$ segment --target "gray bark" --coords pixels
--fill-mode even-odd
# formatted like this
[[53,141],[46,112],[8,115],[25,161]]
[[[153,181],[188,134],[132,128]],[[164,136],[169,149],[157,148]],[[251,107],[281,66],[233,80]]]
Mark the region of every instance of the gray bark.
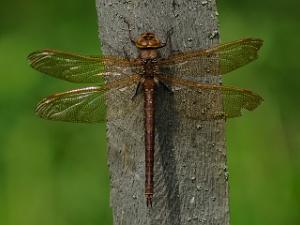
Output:
[[[138,106],[135,113],[127,114],[120,120],[113,120],[107,123],[108,155],[111,188],[110,203],[113,210],[114,225],[179,225],[194,224],[229,225],[228,188],[224,131],[224,121],[197,121],[181,117],[175,113],[172,97],[166,95],[164,90],[158,90],[157,97],[154,178],[154,191],[153,208],[147,209],[144,194],[144,135],[142,103]],[[130,23],[134,37],[146,31],[152,31],[164,41],[168,30],[173,27],[173,32],[170,44],[160,51],[164,58],[173,51],[181,52],[209,47],[213,44],[218,42],[218,32],[216,4],[214,0],[202,1],[171,0],[159,1],[140,0],[136,1],[108,0],[97,0],[97,7],[99,30],[99,35],[102,45],[102,51],[104,55],[124,55],[124,51],[130,57],[137,57],[137,50],[130,42],[124,18]],[[130,103],[130,99],[135,87],[131,87],[121,92],[115,90],[108,94],[107,102],[108,108],[108,117],[114,114],[116,110],[123,111]],[[210,79],[211,83],[219,80]]]

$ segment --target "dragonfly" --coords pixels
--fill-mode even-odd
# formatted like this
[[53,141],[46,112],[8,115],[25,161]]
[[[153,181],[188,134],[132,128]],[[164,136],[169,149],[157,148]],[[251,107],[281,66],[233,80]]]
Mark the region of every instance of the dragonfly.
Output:
[[[76,83],[94,83],[94,85],[51,95],[43,99],[38,103],[35,111],[37,115],[44,119],[73,122],[84,122],[89,123],[109,121],[115,119],[106,117],[105,110],[105,100],[109,91],[117,91],[134,85],[136,89],[131,100],[132,107],[125,108],[123,112],[130,113],[136,109],[137,96],[144,96],[144,107],[145,147],[145,195],[147,207],[152,207],[154,183],[153,178],[155,135],[155,103],[158,87],[162,87],[176,99],[182,100],[181,96],[183,94],[186,105],[175,107],[178,114],[191,119],[202,120],[217,120],[240,116],[243,109],[252,111],[263,101],[262,97],[248,90],[219,84],[200,82],[196,80],[202,77],[216,77],[230,72],[255,60],[258,56],[258,51],[264,42],[260,39],[254,38],[248,38],[217,45],[210,48],[171,54],[166,58],[160,56],[159,49],[165,47],[167,43],[160,40],[154,32],[145,32],[134,39],[129,32],[129,38],[138,50],[138,57],[134,58],[114,56],[87,56],[50,49],[45,49],[33,52],[28,57],[31,66],[35,69],[56,78]],[[189,100],[188,93],[192,93],[204,101],[199,109],[198,103],[193,100]],[[123,118],[121,113],[116,113],[115,118]],[[194,80],[183,78],[186,76],[193,76]]]

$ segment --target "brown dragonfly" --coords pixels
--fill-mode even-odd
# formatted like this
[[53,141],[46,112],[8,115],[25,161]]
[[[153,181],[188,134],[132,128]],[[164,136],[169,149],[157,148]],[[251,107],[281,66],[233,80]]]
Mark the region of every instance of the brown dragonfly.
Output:
[[[195,80],[200,77],[210,77],[225,74],[256,59],[258,51],[262,45],[263,41],[259,39],[249,38],[218,45],[211,48],[188,52],[172,54],[167,58],[161,58],[158,49],[164,47],[167,41],[162,43],[154,33],[145,32],[135,40],[129,35],[132,42],[139,51],[138,57],[133,59],[114,56],[85,56],[48,49],[33,52],[28,57],[32,67],[37,70],[57,78],[77,83],[96,83],[96,86],[87,87],[51,95],[38,103],[36,110],[37,115],[45,119],[75,122],[103,122],[107,119],[103,110],[105,106],[105,97],[110,90],[116,91],[136,84],[135,97],[142,89],[144,96],[145,155],[145,194],[148,207],[152,207],[153,189],[153,172],[155,125],[155,94],[158,86],[162,86],[175,97],[184,93],[195,92],[200,100],[204,96],[204,111],[186,96],[185,98],[186,106],[179,107],[177,113],[192,119],[203,120],[214,120],[241,116],[241,109],[254,110],[263,100],[260,96],[248,90],[220,85],[184,79],[184,76],[194,76]],[[121,77],[118,79],[109,79],[112,77]],[[137,101],[134,96],[132,102]],[[137,107],[131,107],[132,111]]]

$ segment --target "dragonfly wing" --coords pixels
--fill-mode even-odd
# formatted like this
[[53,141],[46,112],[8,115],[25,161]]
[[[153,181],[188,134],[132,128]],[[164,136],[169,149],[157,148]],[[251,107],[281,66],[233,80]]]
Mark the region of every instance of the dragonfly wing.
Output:
[[105,89],[98,87],[88,87],[86,88],[78,89],[52,95],[44,99],[38,103],[36,110],[36,114],[42,118],[50,120],[54,120],[72,122],[103,122],[105,119],[105,99],[104,94],[106,91]]
[[[98,122],[102,122],[106,120],[106,108],[105,101],[106,97],[105,94],[110,90],[116,88],[120,88],[132,85],[136,83],[139,79],[139,75],[134,75],[128,78],[118,81],[111,82],[101,87],[97,86],[78,89],[52,95],[44,99],[38,103],[36,110],[36,114],[45,119],[62,121],[73,122],[84,122],[89,123]],[[121,116],[120,112],[119,115],[114,116]]]
[[257,94],[245,89],[239,89],[225,86],[221,86],[220,91],[222,92],[223,108],[226,118],[230,118],[237,117],[242,115],[242,109],[250,111],[252,111],[258,107],[262,102],[263,98]]
[[247,38],[223,44],[218,45],[212,48],[189,52],[176,54],[171,55],[168,59],[163,59],[159,62],[162,72],[166,74],[173,74],[177,76],[191,75],[196,76],[201,76],[216,75],[225,74],[234,70],[255,60],[258,56],[258,51],[261,47],[263,43],[262,39]]
[[37,70],[44,73],[60,79],[66,80],[71,82],[84,83],[96,83],[103,84],[104,82],[103,76],[120,76],[123,74],[131,74],[131,68],[140,68],[139,64],[133,61],[126,60],[128,59],[109,56],[105,56],[101,57],[97,56],[83,56],[71,53],[62,52],[57,50],[46,49],[31,53],[28,58],[32,67]]
[[183,116],[193,119],[202,120],[211,120],[241,116],[243,108],[244,109],[251,111],[258,107],[263,100],[260,96],[250,91],[243,89],[212,84],[204,84],[192,81],[184,80],[163,76],[159,76],[159,79],[178,87],[183,87],[181,88],[175,88],[174,93],[175,107],[177,112]]

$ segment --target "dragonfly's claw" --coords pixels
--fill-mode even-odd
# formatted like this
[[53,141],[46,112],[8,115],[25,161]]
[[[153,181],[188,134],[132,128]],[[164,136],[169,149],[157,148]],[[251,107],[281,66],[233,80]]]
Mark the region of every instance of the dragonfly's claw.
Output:
[[147,206],[148,208],[152,208],[152,198],[153,198],[152,194],[150,194],[146,196],[147,200]]

